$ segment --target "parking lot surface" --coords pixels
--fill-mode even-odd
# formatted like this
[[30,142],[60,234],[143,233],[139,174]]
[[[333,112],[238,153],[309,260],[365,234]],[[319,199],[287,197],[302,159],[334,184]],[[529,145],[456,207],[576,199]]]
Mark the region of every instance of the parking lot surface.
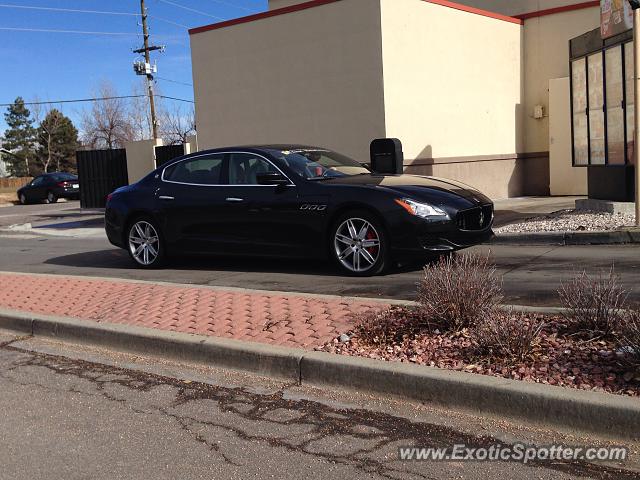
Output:
[[[329,262],[276,259],[217,257],[181,257],[172,259],[166,268],[159,270],[143,270],[136,267],[125,252],[110,245],[101,229],[102,219],[100,213],[80,211],[76,201],[63,204],[7,207],[0,209],[0,271],[62,274],[160,281],[190,284],[337,295],[414,300],[416,296],[416,284],[424,278],[420,264],[409,265],[379,277],[359,278],[341,276]],[[595,275],[607,272],[613,266],[622,279],[622,284],[631,291],[630,300],[640,302],[640,291],[633,290],[640,284],[640,245],[552,246],[530,246],[482,245],[469,250],[490,254],[503,278],[506,303],[551,306],[558,305],[557,290],[560,284],[583,270]],[[9,225],[31,223],[33,228],[14,231],[1,230]],[[57,234],[60,229],[65,237]]]

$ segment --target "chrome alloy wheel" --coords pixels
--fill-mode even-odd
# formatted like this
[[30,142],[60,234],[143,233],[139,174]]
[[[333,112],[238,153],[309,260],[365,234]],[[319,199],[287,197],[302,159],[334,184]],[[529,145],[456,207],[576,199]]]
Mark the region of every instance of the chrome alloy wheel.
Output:
[[372,224],[365,220],[360,218],[350,218],[346,220],[337,228],[334,239],[334,247],[337,258],[344,267],[353,272],[365,272],[371,269],[376,263],[380,255],[381,245],[380,236]]
[[129,248],[134,259],[142,265],[151,265],[158,258],[160,243],[158,234],[153,225],[143,220],[139,220],[131,227],[129,235]]

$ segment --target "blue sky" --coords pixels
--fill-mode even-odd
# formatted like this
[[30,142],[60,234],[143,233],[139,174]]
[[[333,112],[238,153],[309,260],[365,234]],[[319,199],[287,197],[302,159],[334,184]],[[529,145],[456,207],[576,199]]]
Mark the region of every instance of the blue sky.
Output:
[[[130,94],[135,84],[142,80],[133,73],[132,64],[138,57],[130,51],[142,45],[141,37],[133,35],[98,35],[1,30],[7,28],[77,30],[96,32],[125,32],[134,34],[141,32],[137,16],[52,11],[18,8],[0,7],[0,103],[10,103],[19,95],[27,101],[36,97],[46,101],[90,97],[102,80],[111,81],[121,95]],[[152,43],[166,45],[166,52],[153,55],[158,65],[158,77],[188,84],[192,83],[190,54],[187,27],[189,28],[256,13],[267,9],[267,0],[146,0],[149,15],[156,18],[149,18]],[[0,0],[0,5],[11,5],[133,13],[140,13],[140,0]],[[187,99],[194,99],[192,86],[157,80],[162,94]],[[89,103],[63,105],[62,110],[76,122],[80,109],[90,107]],[[5,129],[4,114],[6,107],[0,107],[0,133]]]

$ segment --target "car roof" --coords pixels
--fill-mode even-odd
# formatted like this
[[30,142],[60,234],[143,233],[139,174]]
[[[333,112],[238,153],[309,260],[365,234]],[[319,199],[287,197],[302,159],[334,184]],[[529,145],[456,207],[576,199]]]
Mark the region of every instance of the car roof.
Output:
[[314,149],[326,150],[325,148],[314,146],[298,144],[257,144],[253,145],[242,145],[230,147],[222,147],[196,152],[193,153],[202,154],[209,152],[213,153],[216,152],[239,150],[237,151],[247,150],[270,151],[268,150],[277,151],[281,151],[307,149],[316,150]]

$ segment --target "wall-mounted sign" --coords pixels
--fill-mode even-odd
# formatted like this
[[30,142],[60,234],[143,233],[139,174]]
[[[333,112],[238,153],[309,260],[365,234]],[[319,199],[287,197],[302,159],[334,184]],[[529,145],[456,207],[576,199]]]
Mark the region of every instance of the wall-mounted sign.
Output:
[[601,16],[601,35],[603,39],[617,35],[633,28],[633,13],[628,0],[600,0]]

